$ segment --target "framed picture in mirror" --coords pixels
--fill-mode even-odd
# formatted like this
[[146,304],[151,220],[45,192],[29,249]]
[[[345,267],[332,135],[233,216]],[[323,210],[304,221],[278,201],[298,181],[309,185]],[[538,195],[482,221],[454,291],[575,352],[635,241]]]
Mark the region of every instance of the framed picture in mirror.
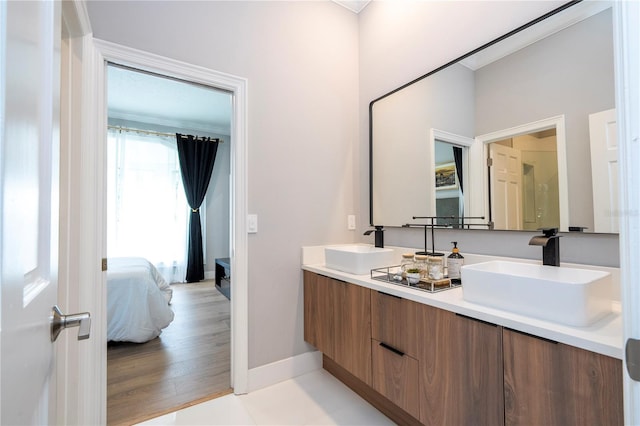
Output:
[[455,161],[450,163],[438,164],[435,167],[435,182],[436,190],[443,190],[456,189],[458,186],[456,176],[456,172]]

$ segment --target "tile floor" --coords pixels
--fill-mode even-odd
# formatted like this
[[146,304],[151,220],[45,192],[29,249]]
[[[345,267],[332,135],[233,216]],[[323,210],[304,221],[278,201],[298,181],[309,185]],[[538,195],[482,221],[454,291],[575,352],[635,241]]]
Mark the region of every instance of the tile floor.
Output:
[[394,425],[393,422],[327,372],[321,369],[251,393],[238,396],[231,394],[144,422],[139,425],[178,425],[182,426],[211,425]]

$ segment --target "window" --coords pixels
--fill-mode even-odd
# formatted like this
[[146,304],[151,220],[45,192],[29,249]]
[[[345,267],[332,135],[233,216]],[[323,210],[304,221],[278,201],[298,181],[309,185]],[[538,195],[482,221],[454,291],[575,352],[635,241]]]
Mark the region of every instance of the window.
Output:
[[189,216],[189,208],[185,198],[175,140],[169,137],[110,130],[108,136],[108,257],[132,256],[143,257],[153,263],[168,282],[183,281],[186,261],[187,232]]

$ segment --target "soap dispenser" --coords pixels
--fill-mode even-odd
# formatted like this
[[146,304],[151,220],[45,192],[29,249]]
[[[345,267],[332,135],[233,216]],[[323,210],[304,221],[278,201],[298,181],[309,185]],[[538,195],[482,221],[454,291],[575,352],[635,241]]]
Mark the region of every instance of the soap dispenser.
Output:
[[448,276],[450,279],[452,284],[461,284],[461,268],[464,263],[464,258],[459,252],[456,241],[452,242],[454,246],[451,253],[447,259],[447,264]]

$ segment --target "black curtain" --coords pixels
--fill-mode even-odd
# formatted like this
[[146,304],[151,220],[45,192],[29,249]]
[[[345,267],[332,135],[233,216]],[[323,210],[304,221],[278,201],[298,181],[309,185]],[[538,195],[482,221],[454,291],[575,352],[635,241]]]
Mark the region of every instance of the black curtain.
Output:
[[177,132],[176,137],[182,179],[187,201],[191,209],[189,228],[186,282],[197,282],[204,279],[204,268],[201,223],[199,209],[205,197],[212,173],[215,161],[219,139],[201,138],[190,135],[182,135]]
[[462,155],[462,148],[460,147],[453,146],[453,151],[457,177],[459,182],[460,190],[463,194],[463,178]]

